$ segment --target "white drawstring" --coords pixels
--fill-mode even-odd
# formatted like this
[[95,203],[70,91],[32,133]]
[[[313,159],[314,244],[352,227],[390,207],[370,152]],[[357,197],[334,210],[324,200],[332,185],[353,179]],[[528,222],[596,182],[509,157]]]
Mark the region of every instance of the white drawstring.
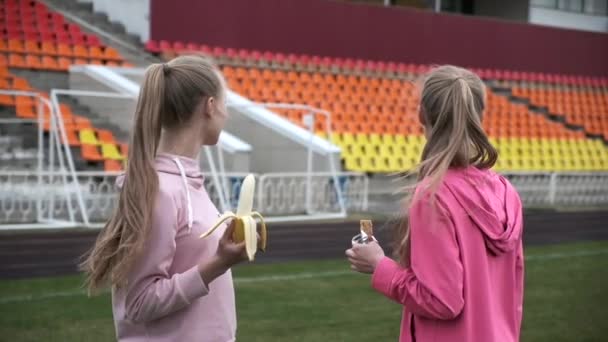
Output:
[[180,158],[175,158],[173,159],[176,164],[178,168],[185,187],[187,199],[188,215],[188,226],[189,230],[191,230],[193,223],[193,215],[191,201],[190,193],[187,181],[187,179],[185,171],[179,159]]

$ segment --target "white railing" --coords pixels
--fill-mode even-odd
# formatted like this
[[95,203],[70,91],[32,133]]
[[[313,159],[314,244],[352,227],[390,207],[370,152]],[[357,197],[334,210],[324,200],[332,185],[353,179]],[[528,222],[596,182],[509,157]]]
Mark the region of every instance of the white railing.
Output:
[[516,188],[520,195],[525,206],[603,206],[608,205],[608,172],[581,172],[559,173],[509,173],[504,174]]
[[[40,215],[53,219],[63,219],[68,220],[70,211],[78,212],[76,219],[84,223],[83,215],[87,217],[88,226],[98,227],[110,216],[118,201],[116,181],[120,173],[94,172],[76,172],[77,185],[76,189],[81,195],[84,213],[78,210],[81,204],[78,199],[65,192],[64,186],[60,181],[64,175],[58,172],[40,176],[35,172],[0,171],[0,172],[0,229],[3,225],[14,224],[36,223]],[[258,191],[254,202],[255,209],[268,216],[270,221],[285,220],[285,217],[299,217],[311,211],[328,216],[337,215],[341,212],[339,202],[334,189],[332,174],[312,174],[314,195],[313,207],[308,209],[305,192],[308,174],[301,174],[266,174],[258,177]],[[350,209],[359,211],[367,209],[367,176],[359,174],[345,173],[338,175],[343,201]],[[205,175],[204,185],[213,203],[219,205],[222,200],[222,193],[226,195],[230,208],[236,208],[242,180],[246,177],[246,173],[228,173],[219,175],[228,185],[218,187],[209,175]]]
[[[77,186],[67,192],[62,172],[39,174],[35,171],[0,170],[0,229],[12,228],[21,223],[23,228],[30,228],[38,224],[43,227],[55,227],[51,225],[42,226],[41,223],[60,222],[69,223],[71,214],[77,222],[83,222],[82,214],[79,210],[79,202],[73,191],[81,192],[86,215],[92,227],[98,227],[108,218],[117,203],[117,190],[115,184],[118,173],[95,172],[76,172]],[[308,173],[256,174],[258,184],[254,207],[272,221],[307,219],[311,217],[338,218],[340,211],[333,175],[329,173],[316,173],[311,176],[312,196],[311,201],[306,201],[306,189],[308,181]],[[608,173],[510,173],[505,175],[517,189],[526,207],[608,206]],[[369,187],[368,179],[365,175],[354,173],[338,173],[338,180],[345,206],[350,211],[367,211]],[[222,187],[231,208],[235,209],[244,173],[218,174],[228,186],[217,187],[211,177],[205,177],[205,187],[212,201],[217,205],[221,202]]]
[[340,214],[343,210],[358,211],[367,211],[368,190],[369,182],[366,176],[356,173],[339,173],[335,174],[328,172],[326,173],[275,173],[265,174],[259,177],[259,183],[257,191],[257,204],[261,211],[267,215],[288,215],[319,214],[331,215]]

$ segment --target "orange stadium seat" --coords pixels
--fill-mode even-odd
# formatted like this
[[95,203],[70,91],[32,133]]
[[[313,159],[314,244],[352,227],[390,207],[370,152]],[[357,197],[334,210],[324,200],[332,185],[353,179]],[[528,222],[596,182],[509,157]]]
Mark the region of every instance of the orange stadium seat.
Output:
[[92,162],[98,162],[103,161],[103,157],[101,155],[97,146],[95,145],[88,145],[82,144],[81,147],[81,156],[82,156],[84,160]]
[[104,59],[109,60],[122,60],[122,58],[119,53],[116,49],[110,47],[106,47],[104,53]]
[[73,47],[73,56],[79,58],[89,58],[89,52],[87,48],[83,46],[77,45]]
[[61,43],[57,45],[57,53],[59,56],[68,57],[72,57],[74,56],[74,52],[72,47],[70,45]]
[[16,68],[26,68],[27,64],[25,60],[22,55],[13,53],[9,55],[8,63],[9,67]]
[[118,172],[123,170],[123,166],[121,162],[117,160],[105,160],[104,163],[104,171],[109,172]]
[[72,122],[74,126],[77,130],[90,129],[93,127],[90,120],[88,118],[78,115],[73,114],[71,117],[72,117]]
[[23,78],[15,77],[14,76],[12,87],[16,90],[20,90],[24,91],[31,90],[31,88],[27,80]]
[[70,66],[71,65],[73,64],[71,58],[61,57],[57,60],[59,70],[64,71],[68,71]]
[[16,40],[12,39],[8,41],[8,50],[9,52],[18,53],[24,53],[25,51],[25,49],[22,41],[20,40]]
[[28,54],[41,54],[42,52],[38,42],[34,41],[25,41],[24,52]]
[[111,131],[103,129],[98,129],[97,132],[97,136],[100,142],[103,143],[107,143],[114,144],[115,142],[114,136],[113,135]]
[[39,57],[34,55],[27,55],[25,61],[27,68],[34,69],[41,69],[43,68],[42,63]]
[[98,59],[104,59],[104,54],[102,51],[101,47],[95,46],[93,46],[89,48],[88,56],[91,58]]
[[20,118],[33,119],[37,118],[36,112],[34,111],[34,107],[30,105],[20,105],[16,106],[16,116]]
[[71,129],[66,129],[67,142],[69,146],[76,147],[76,146],[80,146],[80,142],[77,135],[76,131]]
[[43,54],[51,56],[54,56],[58,54],[57,47],[55,43],[53,42],[48,42],[44,41],[46,42],[42,42],[41,50]]
[[57,61],[54,57],[48,56],[43,56],[41,61],[42,65],[42,69],[53,71],[60,71],[61,69]]
[[84,65],[89,64],[87,59],[77,58],[73,60],[73,64],[76,65]]

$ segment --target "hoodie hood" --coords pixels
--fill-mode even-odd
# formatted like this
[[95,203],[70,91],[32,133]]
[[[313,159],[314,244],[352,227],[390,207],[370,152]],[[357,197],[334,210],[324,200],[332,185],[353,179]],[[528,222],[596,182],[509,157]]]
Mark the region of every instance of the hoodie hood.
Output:
[[199,189],[203,186],[204,179],[199,166],[199,161],[194,159],[170,154],[161,153],[156,156],[155,163],[155,167],[158,172],[176,175],[179,176],[185,176],[189,185]]
[[[202,173],[201,173],[198,160],[176,155],[164,153],[158,153],[155,159],[155,168],[157,172],[181,176],[180,168],[175,161],[176,157],[178,159],[184,170],[184,174],[187,179],[188,184],[199,190],[203,186],[204,180]],[[121,174],[116,181],[117,186],[121,187],[124,182],[125,174]]]
[[[163,153],[158,153],[155,159],[155,168],[158,173],[174,175],[181,177],[186,197],[188,216],[188,228],[191,229],[193,224],[193,215],[192,202],[190,192],[190,187],[193,187],[198,190],[203,187],[204,179],[199,167],[199,163],[197,160],[185,157]],[[117,178],[116,183],[118,187],[122,187],[125,177],[124,173]]]
[[444,183],[449,190],[484,236],[486,246],[493,254],[497,255],[515,250],[521,240],[523,228],[522,205],[518,194],[509,182],[503,177],[491,171],[480,170],[474,167],[461,170],[449,170]]

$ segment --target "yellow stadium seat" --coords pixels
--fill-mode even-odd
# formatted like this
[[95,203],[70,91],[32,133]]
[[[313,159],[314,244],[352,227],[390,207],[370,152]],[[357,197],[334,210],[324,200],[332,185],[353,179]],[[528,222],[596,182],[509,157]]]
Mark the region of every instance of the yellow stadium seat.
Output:
[[125,158],[119,151],[116,145],[114,144],[103,144],[101,145],[102,149],[102,155],[104,159],[117,160],[124,160]]
[[395,144],[399,146],[406,146],[407,142],[406,144],[405,136],[401,135],[397,135],[396,137],[395,135]]
[[376,134],[370,134],[369,137],[369,141],[370,143],[375,145],[379,145],[383,143],[381,136],[382,135]]
[[343,133],[342,136],[342,140],[344,144],[354,144],[356,141],[355,137],[353,134],[349,133]]
[[382,135],[381,136],[382,142],[385,144],[392,145],[396,145],[396,135],[384,134]]
[[355,171],[359,171],[359,166],[356,162],[356,158],[351,156],[348,156],[344,158],[344,165],[346,169]]
[[100,143],[99,142],[95,134],[94,130],[90,129],[84,129],[79,131],[79,139],[81,143],[81,144],[88,145],[97,145]]

